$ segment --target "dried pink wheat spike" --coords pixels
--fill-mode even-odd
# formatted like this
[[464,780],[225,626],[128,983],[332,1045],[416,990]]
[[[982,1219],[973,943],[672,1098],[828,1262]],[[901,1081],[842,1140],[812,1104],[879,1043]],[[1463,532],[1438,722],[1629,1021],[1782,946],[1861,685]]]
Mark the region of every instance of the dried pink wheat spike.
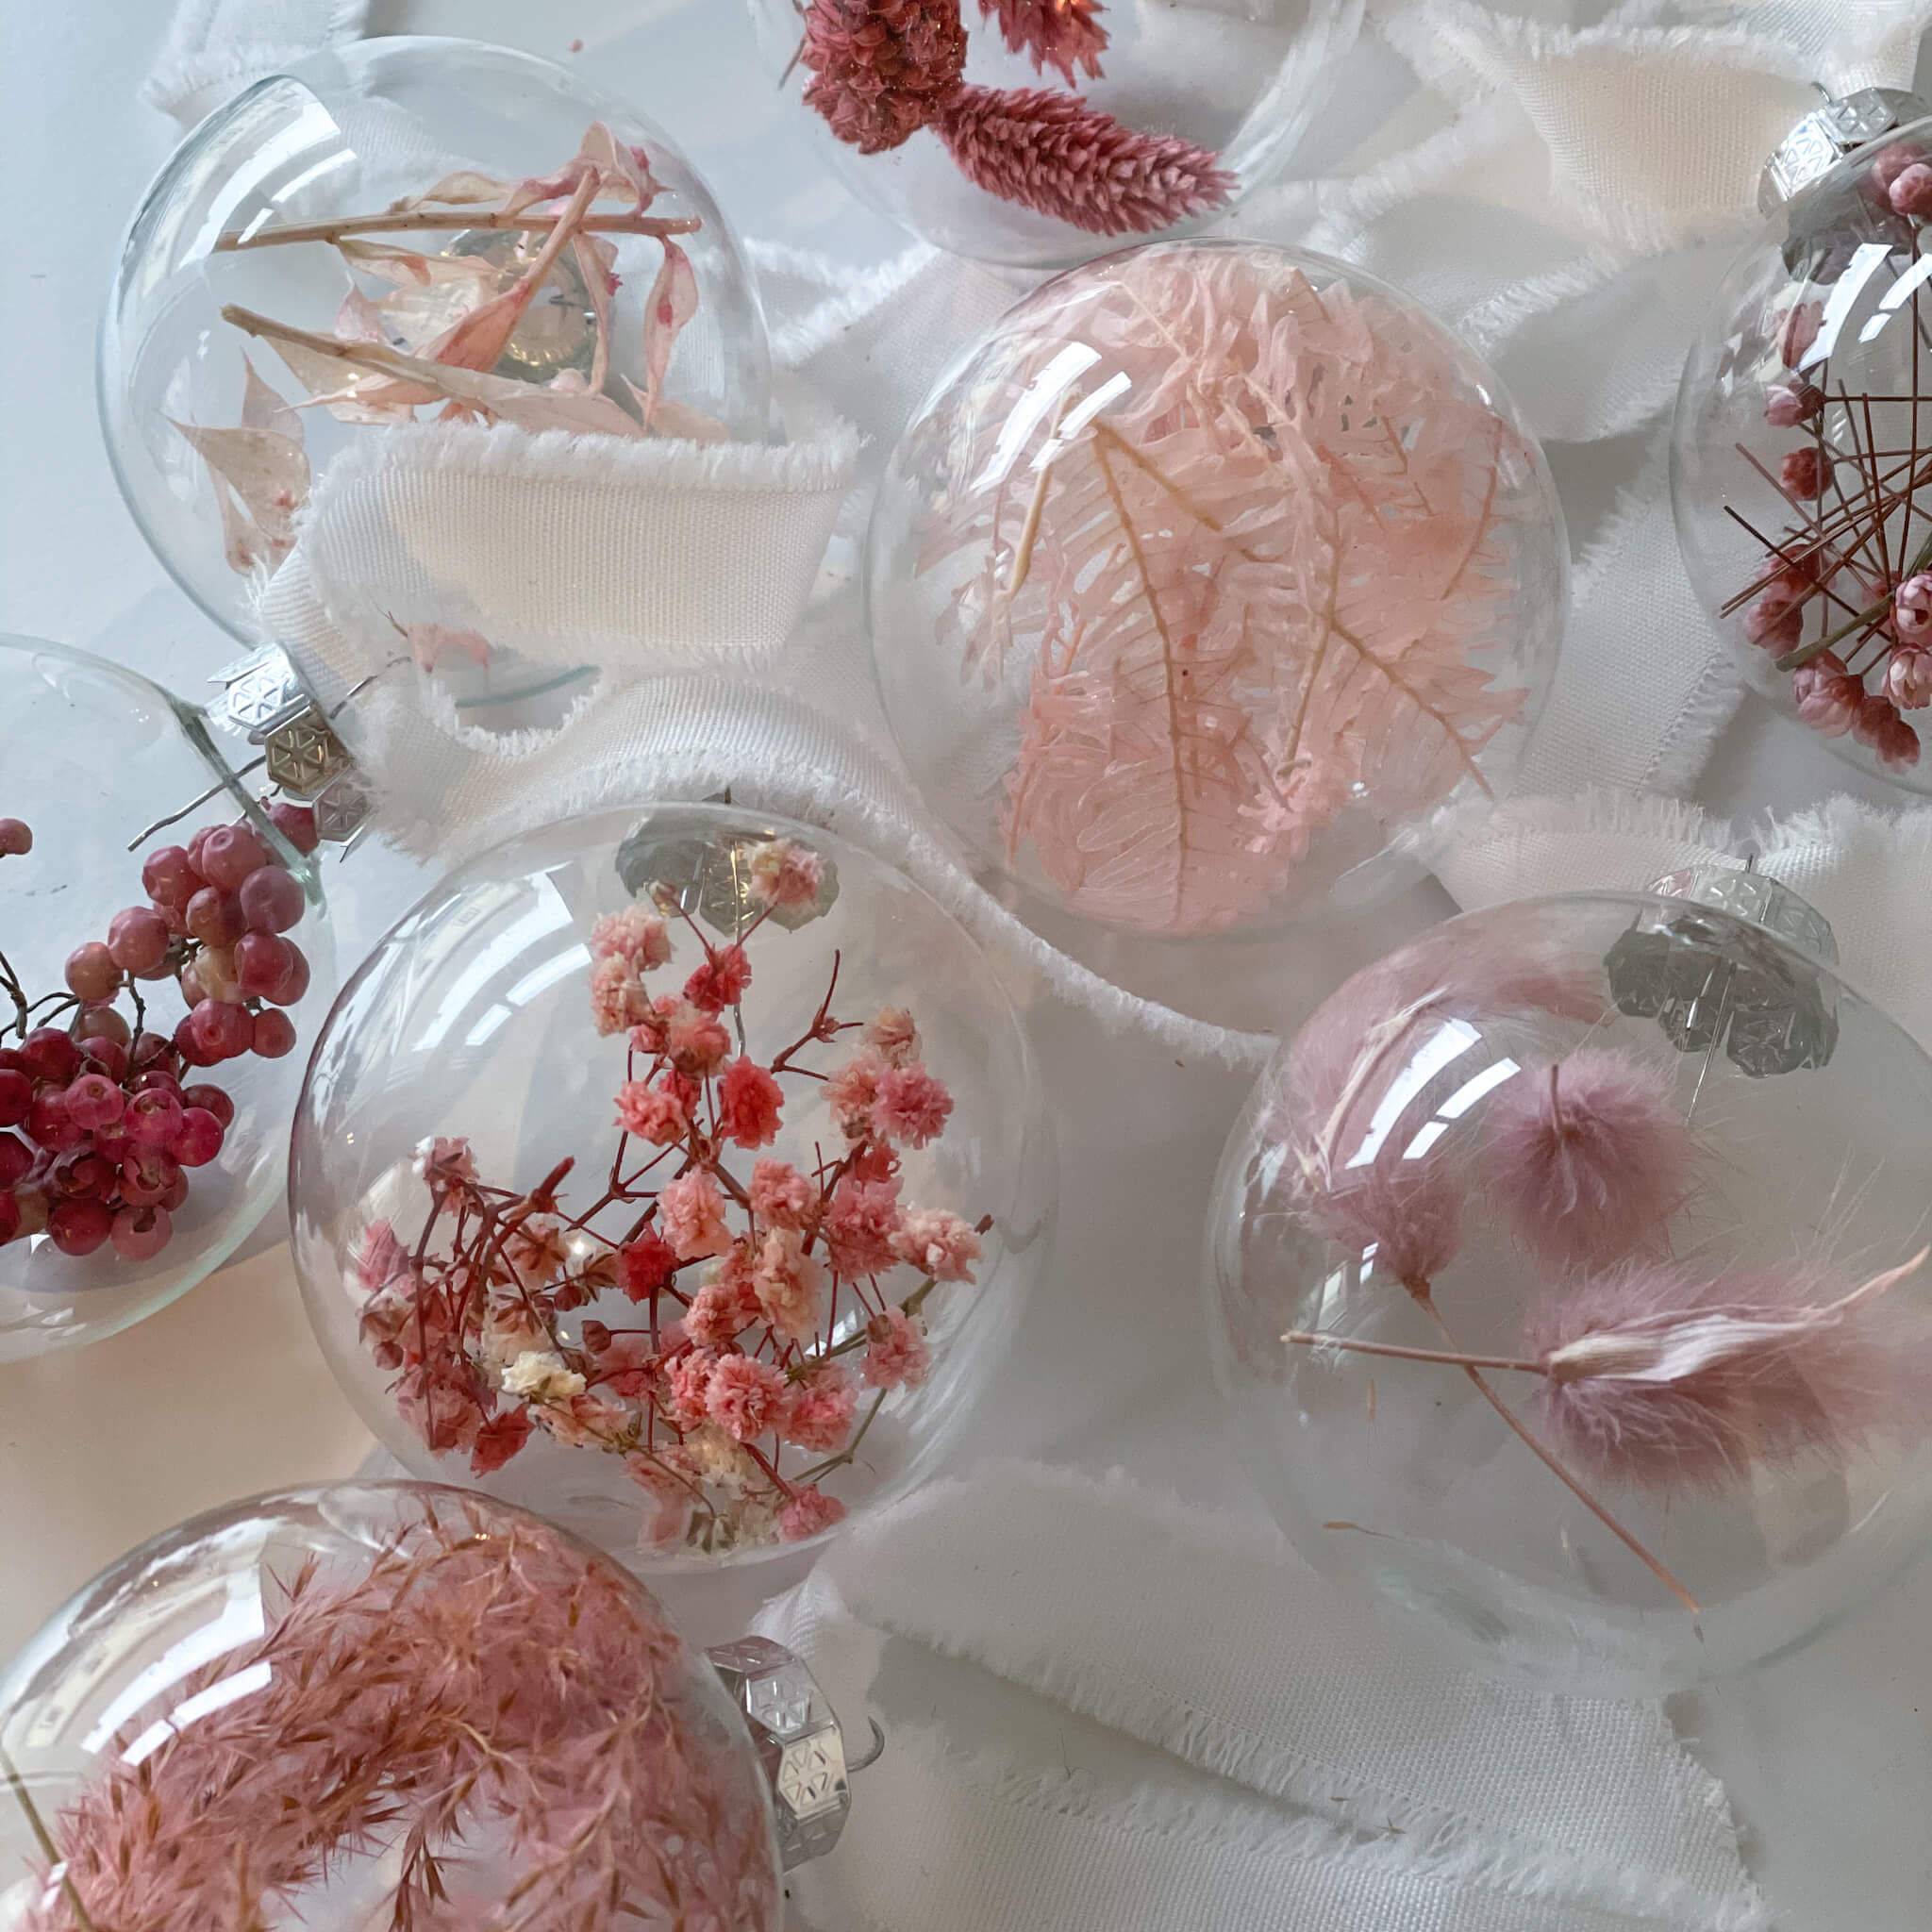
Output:
[[812,0],[806,11],[802,63],[812,73],[804,98],[825,119],[837,138],[868,155],[897,147],[931,121],[958,91],[966,55],[966,38],[957,0]]
[[1083,67],[1091,78],[1102,77],[1099,57],[1108,43],[1108,35],[1096,17],[1102,9],[1099,0],[980,0],[983,14],[997,18],[1002,36],[1009,50],[1031,55],[1037,72],[1051,64],[1058,70],[1069,86],[1076,85],[1076,68]]

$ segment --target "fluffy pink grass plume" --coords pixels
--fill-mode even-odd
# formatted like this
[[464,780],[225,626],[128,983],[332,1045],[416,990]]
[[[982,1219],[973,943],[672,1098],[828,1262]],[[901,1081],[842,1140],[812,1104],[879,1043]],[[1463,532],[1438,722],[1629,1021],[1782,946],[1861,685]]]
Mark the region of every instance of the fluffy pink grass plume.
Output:
[[245,1932],[274,1924],[346,1923],[325,1903],[339,1882],[355,1901],[354,1923],[401,1932],[450,1932],[511,1921],[526,1932],[615,1932],[631,1925],[768,1925],[779,1915],[765,1822],[751,1778],[689,1678],[702,1669],[632,1577],[541,1524],[440,1498],[371,1555],[365,1574],[345,1576],[308,1564],[266,1597],[267,1634],[230,1650],[129,1715],[123,1747],[182,1704],[259,1672],[259,1688],[220,1697],[138,1758],[107,1752],[101,1773],[50,1825],[64,1866],[22,1922],[32,1932]]
[[1483,1158],[1489,1195],[1524,1253],[1549,1274],[1602,1270],[1638,1252],[1661,1253],[1666,1224],[1687,1195],[1695,1165],[1695,1145],[1667,1078],[1653,1066],[1613,1049],[1582,1047],[1548,1066],[1526,1066],[1492,1097],[1482,1118]]
[[1924,1249],[1911,1260],[1850,1289],[1819,1267],[1701,1274],[1682,1263],[1633,1263],[1607,1275],[1574,1278],[1533,1306],[1524,1327],[1523,1349],[1545,1375],[1535,1402],[1543,1428],[1570,1458],[1610,1481],[1665,1491],[1712,1489],[1761,1466],[1780,1467],[1811,1454],[1842,1460],[1876,1435],[1923,1430],[1932,1407],[1932,1356],[1923,1318],[1887,1295],[1926,1260]]
[[1076,68],[1083,67],[1091,78],[1103,76],[1099,57],[1108,43],[1108,31],[1099,24],[1100,0],[980,0],[983,14],[996,18],[1005,42],[1011,51],[1031,56],[1037,72],[1051,64],[1058,69],[1069,86],[1076,85]]
[[1189,217],[1224,207],[1235,190],[1235,178],[1218,167],[1216,156],[1183,140],[1137,132],[1076,96],[1051,90],[999,90],[969,85],[958,89],[932,125],[966,177],[990,192],[1099,236],[1156,232]]
[[805,100],[825,119],[837,139],[871,155],[897,147],[928,123],[959,88],[968,44],[957,0],[812,0],[805,14],[805,35],[801,58],[812,76],[805,88]]

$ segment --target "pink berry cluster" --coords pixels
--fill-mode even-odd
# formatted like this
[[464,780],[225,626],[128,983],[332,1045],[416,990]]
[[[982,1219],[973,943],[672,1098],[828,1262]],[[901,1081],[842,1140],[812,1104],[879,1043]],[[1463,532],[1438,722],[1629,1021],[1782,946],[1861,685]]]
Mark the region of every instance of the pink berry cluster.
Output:
[[[126,1262],[145,1262],[166,1247],[189,1191],[188,1172],[216,1158],[236,1113],[226,1091],[192,1074],[247,1054],[278,1058],[292,1050],[296,1032],[287,1011],[308,989],[309,963],[287,934],[306,913],[306,895],[269,842],[243,822],[198,830],[187,845],[157,849],[142,868],[147,903],[116,912],[105,937],[81,943],[66,958],[63,990],[32,1000],[0,954],[0,995],[12,998],[17,1046],[0,1048],[0,1244],[43,1232],[62,1254],[83,1257],[108,1244]],[[174,981],[189,1009],[168,1035],[150,1029],[144,984]],[[268,811],[281,836],[305,854],[317,844],[313,814],[305,808],[276,802]],[[21,820],[0,820],[0,858],[32,850],[32,833]],[[133,1023],[118,1008],[125,997],[133,1008]]]
[[[579,1213],[567,1214],[558,1197],[570,1159],[526,1193],[486,1185],[466,1140],[434,1139],[418,1151],[431,1204],[412,1242],[382,1220],[366,1228],[360,1249],[361,1333],[408,1424],[434,1454],[466,1453],[477,1476],[503,1467],[540,1431],[560,1445],[616,1456],[647,1498],[641,1538],[645,1546],[716,1551],[819,1535],[846,1514],[825,1479],[849,1465],[889,1393],[923,1384],[932,1365],[922,1312],[941,1284],[971,1282],[991,1224],[902,1200],[902,1154],[942,1138],[954,1105],[945,1085],[924,1066],[911,1014],[888,1007],[864,1023],[834,1017],[838,954],[825,996],[795,1040],[762,1062],[744,1052],[741,1006],[754,977],[748,943],[775,911],[778,930],[810,917],[821,889],[820,859],[794,841],[770,841],[749,854],[750,891],[760,908],[729,943],[713,943],[667,891],[597,923],[589,991],[595,1031],[627,1040],[627,1074],[614,1094],[616,1146],[601,1193]],[[682,921],[703,954],[676,990],[654,994],[647,981],[673,962],[672,921]],[[805,1108],[824,1108],[814,1126],[798,1125],[798,1163],[766,1152]],[[858,1036],[829,1068],[806,1064],[843,1036]]]
[[[1793,514],[1782,529],[1763,529],[1739,519],[1764,551],[1758,574],[1724,608],[1740,618],[1743,638],[1790,674],[1798,718],[1825,737],[1851,737],[1894,770],[1915,766],[1922,751],[1918,729],[1902,714],[1932,707],[1932,540],[1911,542],[1919,489],[1932,477],[1919,463],[1914,425],[1921,399],[1916,393],[1877,393],[1870,377],[1833,381],[1832,359],[1838,342],[1825,337],[1826,300],[1803,283],[1767,317],[1768,353],[1762,414],[1773,428],[1797,431],[1803,440],[1757,466]],[[1932,220],[1932,157],[1902,142],[1883,148],[1862,171],[1858,196],[1888,226],[1893,248],[1910,256],[1919,225]],[[1826,278],[1844,270],[1843,251],[1835,251],[1817,273]],[[1914,290],[1907,325],[1922,329]],[[1903,439],[1912,453],[1890,447]]]

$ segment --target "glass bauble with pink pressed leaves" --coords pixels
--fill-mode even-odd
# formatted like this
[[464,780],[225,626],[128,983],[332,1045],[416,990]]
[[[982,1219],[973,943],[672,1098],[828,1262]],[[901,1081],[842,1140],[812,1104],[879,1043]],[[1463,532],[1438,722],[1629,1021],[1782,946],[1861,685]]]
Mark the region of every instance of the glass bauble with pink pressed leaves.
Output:
[[761,58],[792,112],[810,123],[816,145],[857,196],[935,246],[979,260],[1039,268],[1061,267],[1133,241],[1187,232],[1229,212],[1281,171],[1323,107],[1362,22],[1362,0],[1205,0],[1156,7],[1122,0],[749,0]]
[[1799,1646],[1890,1582],[1932,1536],[1932,1272],[1926,1267],[1925,1204],[1932,1181],[1932,1063],[1909,1036],[1839,978],[1829,925],[1787,889],[1746,870],[1677,874],[1648,893],[1588,893],[1507,905],[1439,925],[1346,982],[1274,1057],[1229,1139],[1215,1187],[1207,1240],[1207,1305],[1217,1372],[1236,1440],[1267,1503],[1301,1555],[1490,1667],[1551,1690],[1655,1695],[1747,1668]]
[[[758,1743],[783,1749],[768,1725],[756,1742],[723,1679],[633,1575],[600,1551],[521,1509],[433,1485],[349,1484],[260,1496],[195,1518],[138,1547],[87,1585],[28,1641],[0,1676],[0,1896],[21,1932],[87,1932],[140,1924],[176,1929],[298,1925],[331,1932],[394,1924],[616,1932],[638,1924],[699,1924],[775,1932],[783,1921],[780,1843]],[[845,1800],[844,1764],[821,1761],[822,1780]]]
[[283,1186],[287,1136],[308,1045],[335,990],[334,941],[322,889],[316,807],[283,791],[205,710],[111,661],[41,641],[0,636],[6,710],[0,721],[0,1363],[102,1338],[157,1311],[222,1263],[253,1229]]
[[1672,440],[1672,486],[1678,536],[1692,588],[1752,688],[1859,769],[1913,793],[1932,792],[1932,761],[1921,755],[1932,697],[1932,311],[1925,291],[1927,222],[1932,222],[1932,118],[1924,99],[1876,87],[1819,107],[1768,165],[1759,201],[1767,219],[1723,281],[1683,368]]
[[1468,348],[1394,287],[1327,258],[1261,243],[1186,242],[1149,244],[1067,272],[1016,305],[937,383],[896,446],[875,501],[867,558],[868,621],[885,708],[908,770],[990,885],[1036,926],[1074,918],[1157,941],[1267,931],[1342,902],[1359,908],[1414,875],[1409,850],[1447,812],[1504,788],[1551,679],[1563,618],[1567,553],[1561,514],[1542,454],[1495,378]]
[[[216,623],[253,641],[252,600],[294,549],[299,519],[339,457],[373,439],[450,420],[606,440],[616,449],[648,439],[768,441],[772,433],[769,351],[761,308],[736,236],[676,143],[626,102],[532,55],[463,40],[389,35],[306,55],[222,106],[181,142],[132,215],[101,325],[98,382],[103,431],[125,499],[158,559]],[[483,710],[583,682],[588,672],[530,661],[454,624],[415,642],[461,708]],[[420,602],[459,608],[475,550],[418,504]]]
[[729,805],[658,804],[562,822],[510,840],[456,870],[391,931],[343,991],[312,1060],[295,1128],[291,1178],[295,1263],[314,1329],[341,1385],[377,1437],[411,1471],[530,1506],[645,1569],[689,1570],[763,1559],[808,1544],[929,1475],[998,1369],[1047,1250],[1056,1196],[1054,1144],[1025,1030],[986,957],[952,918],[895,869],[838,836]]

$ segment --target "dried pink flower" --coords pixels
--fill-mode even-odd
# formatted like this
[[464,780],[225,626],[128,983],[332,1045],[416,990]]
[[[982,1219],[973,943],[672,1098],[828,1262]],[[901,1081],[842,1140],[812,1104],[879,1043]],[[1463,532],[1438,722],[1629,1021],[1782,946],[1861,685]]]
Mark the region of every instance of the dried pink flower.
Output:
[[953,1105],[949,1091],[917,1060],[904,1067],[889,1066],[878,1075],[871,1117],[876,1131],[886,1139],[921,1148],[942,1134]]
[[1792,690],[1799,719],[1826,737],[1839,737],[1849,731],[1857,720],[1864,694],[1861,680],[1849,675],[1843,663],[1828,650],[1792,672]]
[[725,1071],[719,1084],[717,1121],[718,1132],[736,1145],[749,1149],[770,1144],[777,1136],[783,1094],[776,1078],[748,1057],[741,1057]]
[[389,1220],[379,1220],[369,1224],[356,1256],[359,1287],[369,1293],[381,1289],[407,1265],[405,1253]]
[[1814,444],[1808,444],[1786,454],[1779,465],[1779,483],[1786,494],[1793,498],[1809,499],[1822,495],[1829,486],[1834,466],[1832,458]]
[[962,172],[979,188],[1089,232],[1103,235],[1156,232],[1184,219],[1226,206],[1237,185],[1234,176],[1218,168],[1216,156],[1181,139],[1138,133],[1076,96],[1047,90],[1001,90],[967,85],[954,91],[933,125]]
[[972,1264],[982,1257],[982,1246],[977,1233],[960,1217],[946,1210],[908,1208],[904,1211],[892,1246],[900,1258],[939,1281],[973,1281]]
[[714,1071],[730,1052],[730,1033],[718,1019],[688,1002],[675,1008],[666,1022],[666,1050],[679,1070],[695,1077]]
[[824,1084],[824,1096],[841,1133],[850,1141],[865,1141],[874,1132],[873,1110],[880,1076],[890,1064],[874,1049],[866,1048],[831,1073]]
[[1892,143],[1878,152],[1867,171],[1867,179],[1880,199],[1889,199],[1890,187],[1906,170],[1924,161],[1924,155],[1906,143]]
[[691,1124],[680,1094],[662,1082],[656,1086],[643,1080],[628,1080],[620,1087],[616,1095],[616,1123],[627,1132],[654,1144],[669,1146],[682,1139]]
[[1768,423],[1778,427],[1790,427],[1811,420],[1824,410],[1826,399],[1823,391],[1808,382],[1775,383],[1767,391],[1763,412]]
[[768,1233],[762,1244],[753,1277],[758,1307],[777,1332],[793,1341],[809,1341],[823,1319],[824,1270],[817,1258],[804,1252],[801,1236],[792,1230],[779,1228]]
[[712,957],[692,972],[684,988],[684,997],[702,1010],[715,1014],[741,1002],[751,982],[751,966],[742,947],[734,943],[717,949]]
[[919,1037],[910,1012],[902,1007],[882,1008],[865,1028],[865,1041],[891,1065],[902,1067],[916,1057],[919,1045]]
[[668,963],[672,956],[672,941],[664,920],[636,905],[600,918],[592,928],[591,947],[594,958],[621,958],[639,974]]
[[818,1454],[834,1454],[844,1446],[852,1429],[858,1393],[845,1369],[836,1362],[818,1362],[808,1368],[791,1391],[779,1431],[786,1441]]
[[656,1232],[648,1228],[619,1250],[619,1285],[627,1299],[637,1304],[670,1283],[679,1263],[675,1250]]
[[743,1354],[728,1354],[718,1358],[705,1386],[708,1417],[739,1442],[749,1442],[776,1429],[786,1407],[787,1385],[783,1372],[773,1364]]
[[504,1241],[504,1257],[525,1286],[547,1285],[567,1268],[570,1259],[562,1226],[554,1215],[532,1214],[524,1218]]
[[723,1254],[733,1244],[724,1215],[724,1198],[709,1173],[698,1168],[666,1184],[658,1195],[658,1210],[663,1235],[680,1260]]
[[1815,341],[1822,326],[1823,304],[1817,301],[1802,301],[1790,307],[1775,328],[1775,338],[1781,358],[1788,368],[1797,369]]
[[1924,219],[1932,215],[1932,168],[1922,161],[1914,161],[1899,172],[1891,183],[1888,198],[1893,211],[1907,218]]
[[800,908],[815,905],[823,881],[823,862],[816,853],[792,839],[768,841],[753,849],[749,862],[749,889],[753,897],[767,908],[782,909]]
[[1885,689],[1887,696],[1901,709],[1918,709],[1932,704],[1932,649],[1905,645],[1893,651],[1886,665]]
[[1914,728],[1904,721],[1894,704],[1885,696],[1871,692],[1861,697],[1852,727],[1854,737],[1876,754],[1884,763],[1894,768],[1907,768],[1917,763],[1920,754],[1920,741]]
[[1553,1273],[1603,1269],[1636,1252],[1663,1248],[1666,1223],[1686,1196],[1695,1161],[1695,1145],[1665,1075],[1642,1061],[1612,1049],[1582,1047],[1548,1067],[1529,1066],[1506,1082],[1490,1102],[1481,1122],[1488,1191],[1518,1242],[1540,1266]]
[[679,1427],[693,1428],[707,1419],[709,1411],[708,1390],[712,1372],[722,1357],[707,1349],[695,1349],[673,1362],[667,1373],[666,1381],[670,1413]]
[[476,1173],[471,1143],[465,1137],[428,1137],[416,1146],[413,1165],[416,1174],[435,1186],[456,1181],[474,1180]]
[[472,1447],[470,1466],[473,1474],[481,1477],[505,1467],[524,1446],[532,1432],[532,1425],[526,1409],[516,1407],[501,1412],[480,1427]]
[[1922,572],[1907,577],[1898,587],[1894,594],[1893,622],[1899,640],[1914,646],[1932,642],[1932,573]]
[[958,89],[968,47],[957,0],[813,0],[806,9],[802,62],[812,75],[803,97],[827,121],[836,138],[869,155],[895,148],[930,122],[941,104]]
[[589,989],[593,1023],[599,1035],[608,1036],[624,1032],[650,1015],[650,998],[628,959],[616,955],[597,958],[591,969]]
[[894,1242],[898,1237],[900,1217],[896,1182],[861,1182],[848,1176],[835,1189],[824,1219],[823,1231],[832,1268],[846,1279],[862,1278],[884,1273],[895,1263]]
[[867,1328],[868,1344],[861,1360],[861,1378],[868,1387],[884,1390],[922,1385],[930,1372],[931,1361],[928,1346],[914,1320],[898,1307],[890,1307],[870,1319]]
[[804,1175],[790,1162],[766,1157],[756,1162],[747,1191],[754,1216],[766,1227],[803,1229],[815,1192]]
[[838,1498],[824,1492],[814,1484],[794,1491],[778,1518],[779,1536],[786,1541],[802,1541],[828,1530],[843,1520],[847,1512],[845,1507]]
[[1101,9],[1100,0],[980,0],[983,14],[997,18],[1003,39],[1012,52],[1031,55],[1037,73],[1050,63],[1059,71],[1070,87],[1076,84],[1075,67],[1083,67],[1091,78],[1103,77],[1099,57],[1108,43],[1108,33],[1095,17]]
[[743,1330],[763,1317],[749,1254],[741,1241],[714,1266],[691,1300],[681,1321],[689,1339],[703,1346],[719,1349],[729,1348]]
[[1781,653],[1797,644],[1802,635],[1804,617],[1802,603],[1780,585],[1774,585],[1752,603],[1745,615],[1744,625],[1747,641],[1770,652]]

